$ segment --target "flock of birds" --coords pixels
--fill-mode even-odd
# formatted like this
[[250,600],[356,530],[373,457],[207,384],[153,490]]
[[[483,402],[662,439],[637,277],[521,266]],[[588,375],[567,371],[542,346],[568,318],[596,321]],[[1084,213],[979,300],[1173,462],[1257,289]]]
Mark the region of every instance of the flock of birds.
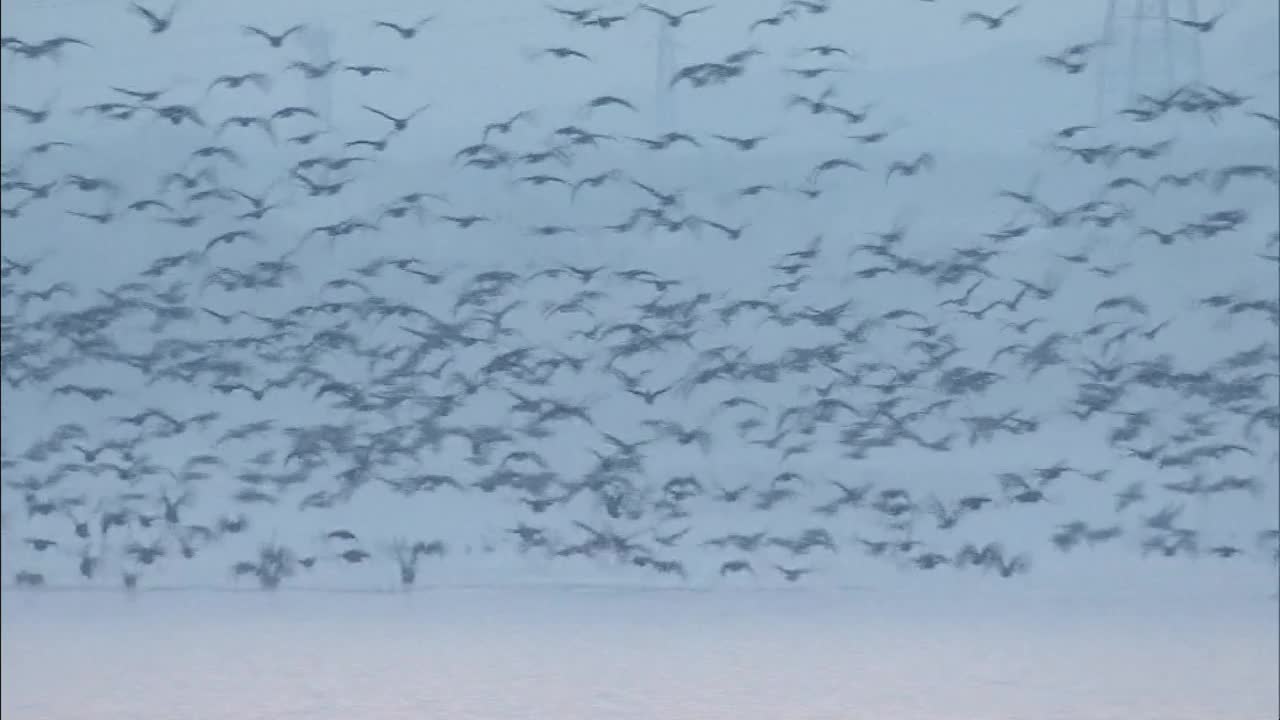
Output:
[[[201,577],[275,588],[333,568],[361,567],[407,588],[433,574],[424,563],[503,557],[534,573],[564,566],[672,582],[807,581],[852,555],[915,571],[958,570],[1007,578],[1029,571],[1039,550],[1129,549],[1147,556],[1280,565],[1280,532],[1274,527],[1210,527],[1197,521],[1206,505],[1276,506],[1276,441],[1280,428],[1280,290],[1231,290],[1164,303],[1134,281],[1165,254],[1208,243],[1241,267],[1280,272],[1280,238],[1235,197],[1275,195],[1280,175],[1274,155],[1243,164],[1179,168],[1173,135],[1131,144],[1104,135],[1116,126],[1157,134],[1166,122],[1195,122],[1201,136],[1229,117],[1250,123],[1273,148],[1280,121],[1243,92],[1204,82],[1137,99],[1110,123],[1046,129],[1046,154],[1086,167],[1096,182],[1066,201],[1029,189],[990,189],[995,228],[927,245],[908,217],[890,227],[763,238],[748,213],[762,195],[778,196],[772,215],[804,215],[806,203],[864,172],[883,185],[917,182],[941,166],[942,150],[915,148],[876,168],[863,152],[896,145],[878,104],[847,103],[833,80],[857,52],[820,41],[831,0],[790,0],[746,28],[743,51],[674,69],[671,93],[696,93],[750,80],[780,56],[794,88],[775,100],[792,127],[817,135],[835,127],[837,152],[797,178],[741,185],[721,204],[610,163],[626,145],[656,164],[670,153],[752,153],[775,137],[672,130],[647,138],[612,131],[611,118],[642,111],[642,102],[589,90],[558,122],[534,107],[478,124],[474,143],[456,150],[454,172],[500,176],[502,192],[533,195],[563,214],[564,224],[530,224],[503,212],[504,196],[464,207],[443,178],[435,188],[406,187],[369,207],[348,199],[442,109],[393,99],[352,108],[381,133],[350,134],[322,108],[273,100],[273,89],[290,73],[305,83],[393,75],[375,56],[359,62],[296,60],[305,27],[242,27],[243,42],[278,56],[280,70],[209,76],[185,102],[168,89],[109,86],[77,108],[4,98],[2,321],[5,577],[18,586],[122,584],[126,589],[162,585],[198,565]],[[759,285],[746,268],[689,268],[682,276],[636,264],[553,262],[529,269],[451,264],[441,253],[389,252],[394,240],[451,231],[463,242],[499,245],[577,236],[605,248],[671,238],[690,245],[776,248]],[[136,124],[191,145],[152,186],[77,166],[91,142],[45,134],[68,111],[98,124]],[[127,282],[89,286],[48,270],[68,222],[161,236]],[[718,11],[639,5],[625,12],[549,7],[574,37],[647,21],[689,38]],[[3,37],[8,73],[43,64],[71,76],[101,50],[104,37]],[[441,19],[363,21],[380,43],[422,43]],[[1087,42],[1041,56],[1046,81],[1081,74],[1099,46]],[[182,34],[184,9],[130,5],[144,35]],[[634,209],[612,223],[574,222],[602,197],[634,198]],[[961,15],[969,30],[1013,28],[1026,10]],[[816,43],[798,48],[771,46],[768,30],[807,23]],[[1143,210],[1169,195],[1210,206],[1191,218]],[[537,61],[592,62],[570,43],[533,52]],[[966,465],[1005,457],[1010,465],[969,482]],[[1175,22],[1211,42],[1219,17]],[[1036,519],[1014,544],[998,532],[1019,517]],[[1053,264],[1027,267],[1027,247],[1052,248]],[[234,94],[262,110],[237,115],[219,109]],[[370,254],[348,268],[334,261],[351,247]],[[325,218],[299,234],[271,225]],[[1188,337],[1210,361],[1187,360]],[[15,427],[35,440],[14,448]]]

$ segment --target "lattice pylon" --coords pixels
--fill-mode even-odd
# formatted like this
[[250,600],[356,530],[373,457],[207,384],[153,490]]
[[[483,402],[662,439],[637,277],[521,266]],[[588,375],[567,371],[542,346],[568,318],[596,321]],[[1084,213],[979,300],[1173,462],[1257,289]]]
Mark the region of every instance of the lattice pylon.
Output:
[[[315,65],[322,66],[330,62],[333,57],[331,32],[320,21],[308,25],[302,39],[307,48],[310,62]],[[327,125],[331,123],[333,74],[331,73],[322,78],[313,80],[305,80],[308,105],[317,112]]]
[[659,25],[657,41],[657,59],[654,106],[655,124],[659,133],[673,130],[677,122],[674,97],[670,85],[675,69],[675,44],[672,31],[664,21]]
[[1179,87],[1200,82],[1202,65],[1199,32],[1177,23],[1176,19],[1198,22],[1200,18],[1198,0],[1108,0],[1097,64],[1097,84],[1096,111],[1101,121],[1142,94],[1154,96],[1167,95]]

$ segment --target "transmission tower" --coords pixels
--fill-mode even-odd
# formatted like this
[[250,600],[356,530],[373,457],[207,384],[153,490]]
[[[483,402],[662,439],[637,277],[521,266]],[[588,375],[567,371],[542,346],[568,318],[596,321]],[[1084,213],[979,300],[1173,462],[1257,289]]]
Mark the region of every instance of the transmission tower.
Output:
[[1200,82],[1202,68],[1199,32],[1174,22],[1174,18],[1199,22],[1198,0],[1108,0],[1097,69],[1098,77],[1096,109],[1100,121],[1132,103],[1142,94],[1153,96],[1167,95],[1180,87]]
[[657,133],[663,133],[673,130],[677,122],[674,95],[670,84],[675,71],[675,43],[672,30],[666,22],[658,22],[657,55],[655,86],[655,122]]
[[[309,55],[309,62],[317,66],[324,66],[332,60],[332,33],[319,21],[307,25],[302,38]],[[319,114],[320,118],[329,126],[332,121],[331,115],[332,107],[332,81],[333,73],[328,73],[322,78],[305,80],[308,105]]]

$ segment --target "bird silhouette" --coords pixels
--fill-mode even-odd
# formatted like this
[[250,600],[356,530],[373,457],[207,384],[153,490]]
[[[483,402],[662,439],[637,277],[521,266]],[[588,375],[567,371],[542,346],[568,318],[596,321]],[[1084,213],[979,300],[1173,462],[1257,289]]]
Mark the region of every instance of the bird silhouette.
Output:
[[[1275,157],[1221,149],[1274,142],[1279,123],[1270,90],[1248,72],[1153,89],[1140,77],[1124,102],[1082,123],[1078,108],[1030,99],[1018,62],[1042,90],[1069,98],[1108,43],[1037,40],[1031,6],[958,15],[927,1],[911,8],[925,28],[967,35],[1003,56],[975,55],[984,101],[949,107],[942,96],[907,87],[870,45],[856,50],[832,34],[841,6],[820,0],[789,0],[755,14],[728,6],[553,7],[537,14],[518,44],[491,23],[378,20],[363,6],[309,19],[282,9],[272,23],[195,27],[168,11],[128,3],[155,37],[129,47],[169,79],[101,79],[92,66],[116,51],[106,27],[46,38],[5,15],[0,290],[4,539],[10,583],[26,592],[112,586],[133,593],[186,584],[272,591],[297,586],[423,589],[459,570],[672,585],[805,588],[850,578],[890,586],[899,573],[962,574],[1005,587],[1054,563],[1174,563],[1190,579],[1218,565],[1274,576],[1280,382]],[[623,27],[652,20],[681,60],[663,63],[659,103],[628,89],[628,62],[643,49]],[[1171,31],[1221,44],[1247,8],[1207,18],[1170,18]],[[331,22],[350,50],[338,59],[312,29]],[[458,35],[451,45],[409,43],[431,27]]]
[[375,28],[383,28],[391,30],[400,38],[404,40],[413,40],[419,33],[419,32],[435,19],[434,14],[420,19],[409,25],[400,25],[393,22],[383,21],[376,21],[373,23]]
[[162,15],[137,3],[132,3],[130,7],[133,12],[147,21],[152,34],[158,34],[166,32],[171,28],[178,5],[177,1]]
[[306,29],[305,24],[296,24],[277,34],[273,34],[256,26],[248,25],[241,26],[245,34],[258,37],[264,40],[273,48],[281,48],[286,40],[293,35]]
[[965,24],[973,22],[977,22],[984,25],[989,30],[996,30],[1003,26],[1008,19],[1018,13],[1021,9],[1021,5],[1014,5],[995,15],[990,15],[978,12],[970,12],[965,14],[962,21]]

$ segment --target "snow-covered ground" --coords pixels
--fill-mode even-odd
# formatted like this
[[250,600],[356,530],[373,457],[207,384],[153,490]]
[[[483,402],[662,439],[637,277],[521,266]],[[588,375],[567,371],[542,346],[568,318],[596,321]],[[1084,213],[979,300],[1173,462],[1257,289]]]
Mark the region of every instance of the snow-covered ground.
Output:
[[[1091,117],[1092,79],[1056,77],[1034,61],[1069,29],[1073,40],[1097,32],[1087,11],[1045,6],[1027,13],[1016,33],[956,34],[957,17],[916,7],[865,17],[852,41],[868,58],[841,83],[846,102],[876,107],[876,128],[896,128],[893,142],[855,151],[873,173],[839,178],[814,202],[781,193],[745,202],[733,194],[749,182],[799,183],[820,160],[850,148],[837,125],[809,133],[807,119],[785,108],[787,50],[822,28],[788,28],[759,42],[780,54],[745,83],[679,95],[678,128],[694,133],[772,134],[759,152],[681,149],[662,154],[604,145],[571,170],[583,174],[618,167],[658,187],[688,189],[690,208],[752,226],[740,241],[659,231],[615,237],[597,229],[634,210],[639,189],[606,189],[580,201],[452,165],[449,157],[485,123],[524,107],[537,107],[539,123],[510,141],[524,148],[542,147],[555,124],[579,122],[583,88],[651,101],[648,36],[631,26],[610,37],[583,36],[600,65],[554,70],[519,61],[524,33],[570,33],[542,8],[527,14],[455,10],[440,19],[440,36],[422,48],[373,42],[365,21],[395,4],[372,4],[360,12],[315,3],[310,17],[240,1],[187,9],[173,32],[135,44],[137,17],[87,5],[75,18],[30,5],[6,5],[6,24],[35,38],[65,30],[91,34],[114,52],[110,63],[70,49],[63,63],[6,63],[6,99],[36,106],[56,86],[60,112],[37,131],[5,115],[6,154],[57,132],[81,145],[42,160],[41,172],[107,175],[140,197],[208,132],[148,123],[105,123],[61,109],[100,101],[111,85],[168,87],[218,117],[318,99],[284,70],[282,55],[241,34],[235,25],[305,19],[331,30],[336,58],[386,62],[395,72],[366,84],[344,74],[330,89],[339,140],[383,130],[360,106],[413,90],[435,103],[420,134],[407,133],[398,152],[379,157],[337,203],[312,201],[283,181],[282,209],[257,227],[265,242],[223,247],[174,280],[198,320],[164,326],[161,341],[147,319],[114,329],[119,343],[143,353],[157,344],[257,332],[250,320],[224,327],[195,308],[279,314],[303,304],[350,296],[325,284],[380,256],[414,256],[450,278],[435,288],[406,275],[367,281],[381,296],[447,314],[467,274],[498,269],[528,272],[562,263],[646,268],[681,281],[671,301],[707,294],[716,302],[769,297],[790,310],[854,302],[850,323],[904,306],[923,312],[956,337],[965,367],[994,368],[1007,379],[919,431],[933,439],[962,430],[956,415],[1021,411],[1042,421],[1033,443],[1023,436],[933,453],[898,445],[853,462],[842,456],[838,422],[794,443],[801,453],[765,446],[769,428],[831,380],[825,372],[786,372],[784,382],[727,383],[685,399],[671,393],[650,406],[623,392],[603,364],[598,343],[580,338],[595,323],[630,323],[652,290],[609,284],[593,318],[540,312],[579,291],[575,281],[538,280],[521,287],[511,343],[434,357],[471,376],[497,352],[525,345],[590,359],[587,373],[559,372],[545,388],[529,389],[506,379],[478,393],[447,419],[458,426],[511,424],[511,391],[554,395],[589,406],[596,430],[570,425],[517,449],[540,452],[560,478],[580,479],[607,449],[602,432],[637,441],[652,435],[644,420],[668,419],[712,433],[709,450],[666,442],[646,459],[644,497],[653,501],[671,477],[694,476],[708,489],[748,485],[760,492],[784,472],[801,478],[794,500],[767,508],[689,500],[689,521],[626,520],[608,528],[621,534],[668,535],[696,526],[670,558],[684,563],[694,583],[720,582],[716,571],[733,553],[710,553],[702,543],[733,531],[790,537],[821,526],[842,550],[804,556],[766,548],[760,564],[803,562],[822,571],[805,581],[835,586],[899,581],[901,564],[867,561],[855,538],[883,539],[880,517],[851,511],[829,521],[811,512],[837,493],[832,481],[906,489],[916,499],[998,494],[997,476],[1065,462],[1085,472],[1111,471],[1105,484],[1072,473],[1049,489],[1049,504],[992,508],[943,533],[922,516],[913,538],[949,556],[966,543],[1002,542],[1038,557],[1035,571],[1076,583],[1084,572],[1103,584],[1148,577],[1147,568],[1130,569],[1142,538],[1132,528],[1177,497],[1167,494],[1114,519],[1115,494],[1130,482],[1184,481],[1105,444],[1112,418],[1085,427],[1066,412],[1081,380],[1078,368],[1055,367],[1031,377],[992,354],[1018,338],[993,316],[979,323],[939,311],[939,303],[965,289],[914,278],[855,278],[870,260],[848,254],[873,234],[903,222],[909,256],[937,261],[1010,223],[1035,222],[995,193],[1030,188],[1059,210],[1098,198],[1114,173],[1182,173],[1274,156],[1276,140],[1254,117],[1168,118],[1155,126],[1106,124],[1107,140],[1148,144],[1176,137],[1173,155],[1148,166],[1131,159],[1113,170],[1047,153],[1044,138],[1059,126]],[[23,492],[7,485],[4,572],[39,571],[49,585],[119,587],[121,572],[141,572],[143,587],[230,586],[232,564],[253,559],[264,541],[285,545],[318,564],[289,582],[298,586],[384,588],[398,583],[392,542],[441,541],[448,552],[423,562],[423,583],[567,582],[652,583],[666,579],[613,563],[518,552],[511,531],[520,521],[544,526],[558,547],[584,538],[575,520],[601,527],[602,514],[586,493],[543,514],[531,514],[513,493],[474,490],[485,473],[460,437],[383,474],[448,474],[468,488],[404,497],[375,481],[332,510],[298,509],[313,491],[331,491],[344,457],[252,506],[233,497],[255,478],[288,479],[286,435],[214,445],[228,427],[270,418],[282,428],[348,419],[300,386],[274,391],[263,402],[95,364],[68,371],[65,381],[110,385],[119,395],[97,404],[32,383],[5,390],[5,452],[25,457],[16,474],[26,481],[82,459],[69,447],[41,454],[40,444],[59,423],[77,422],[98,439],[128,430],[116,418],[156,406],[185,417],[210,408],[221,414],[214,429],[146,440],[148,459],[172,471],[214,447],[226,465],[181,489],[162,471],[135,484],[139,516],[188,491],[183,522],[206,527],[244,511],[250,526],[179,559],[166,522],[80,542],[71,526],[118,503],[119,486],[75,470],[56,492],[84,496],[81,511],[36,516],[22,511]],[[1084,335],[1101,300],[1132,293],[1152,308],[1140,329],[1156,338],[1124,359],[1170,356],[1194,369],[1272,339],[1275,327],[1260,314],[1228,318],[1196,306],[1212,293],[1274,299],[1274,266],[1258,259],[1279,214],[1272,185],[1254,178],[1216,194],[1201,187],[1116,191],[1136,213],[1131,226],[1036,228],[991,263],[986,300],[1013,297],[1015,279],[1060,287],[1059,296],[1034,308],[1046,327]],[[99,228],[46,203],[5,222],[5,254],[45,260],[32,282],[67,280],[81,288],[77,299],[58,297],[30,312],[80,307],[100,290],[128,284],[158,256],[198,246],[208,234],[181,235],[136,216]],[[1202,533],[1202,546],[1238,546],[1245,557],[1183,565],[1191,574],[1247,594],[1274,583],[1275,571],[1254,536],[1276,525],[1275,440],[1261,433],[1251,451],[1213,464],[1214,474],[1262,478],[1261,494],[1227,493],[1189,503],[1181,519]],[[447,190],[458,212],[485,212],[499,221],[492,230],[465,233],[441,223],[389,225],[379,234],[299,252],[297,277],[278,292],[230,293],[200,283],[213,270],[277,258],[309,227],[371,212],[407,190]],[[790,348],[842,341],[837,330],[744,317],[698,324],[696,344],[623,366],[660,385],[688,378],[700,352],[716,346],[748,348],[754,363],[773,364]],[[1248,57],[1262,62],[1276,45],[1269,11],[1253,9],[1212,39],[1204,73],[1238,82],[1263,109],[1276,98]],[[1246,210],[1249,223],[1232,237],[1162,246],[1134,236],[1142,223],[1165,229],[1225,208]],[[219,180],[261,190],[285,165],[313,152],[241,137],[255,161]],[[1112,546],[1059,557],[1048,538],[1064,522],[1113,523],[1130,532]],[[781,254],[800,250],[822,233],[825,253],[796,296],[771,294]],[[1123,407],[1157,415],[1153,439],[1176,432],[1180,414],[1207,408],[1143,388]],[[261,68],[280,76],[270,93],[204,94],[209,75]],[[741,391],[770,409],[762,431],[738,434],[718,403]],[[891,326],[856,359],[902,363],[915,333]],[[938,155],[938,171],[888,184],[878,169],[922,150]],[[682,35],[681,61],[741,48],[740,34]],[[590,123],[619,135],[652,133],[651,113],[590,117]],[[956,39],[924,50],[891,52],[883,37],[908,30]],[[359,566],[334,560],[345,546],[323,538],[337,528],[354,532],[373,559]],[[354,332],[365,345],[403,344],[407,335],[390,322],[359,324]],[[127,543],[169,543],[169,556],[144,568],[121,555]],[[564,222],[587,228],[579,238],[530,239],[528,225]],[[340,378],[367,379],[364,362],[342,355],[317,362]],[[417,409],[364,414],[364,430],[377,431],[422,415]],[[1129,266],[1118,285],[1061,258],[1076,253],[1106,267]],[[1114,361],[1097,336],[1072,347],[1071,362]],[[786,583],[767,569],[767,577],[725,580],[729,586]],[[881,396],[861,388],[841,397],[866,408]],[[723,22],[750,20],[757,5],[735,7]],[[101,562],[92,583],[84,579],[82,552]],[[148,61],[175,52],[185,42],[182,67]],[[327,316],[309,316],[308,332],[331,328]],[[437,70],[451,56],[472,74]],[[62,544],[42,551],[23,541],[52,538]],[[492,80],[504,93],[479,92]],[[431,390],[452,392],[451,378]]]
[[147,594],[130,600],[116,594],[5,594],[0,612],[4,661],[0,668],[0,714],[12,720],[348,720],[537,720],[775,720],[780,717],[813,720],[1260,720],[1280,713],[1277,607],[1273,601],[1226,599],[1214,605],[1168,598],[1155,605],[1099,596],[1091,600],[1015,591],[983,596],[938,591],[885,594],[876,591],[654,592],[571,590],[453,590],[412,595]]

